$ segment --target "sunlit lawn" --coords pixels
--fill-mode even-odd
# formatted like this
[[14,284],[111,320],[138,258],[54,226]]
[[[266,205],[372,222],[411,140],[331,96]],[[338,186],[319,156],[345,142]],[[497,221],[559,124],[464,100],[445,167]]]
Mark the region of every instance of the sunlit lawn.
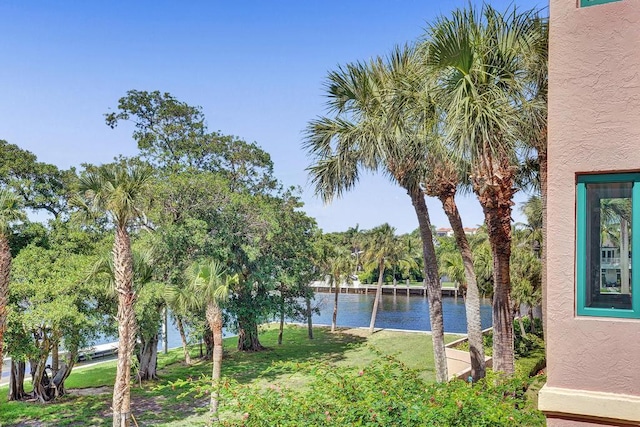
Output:
[[[290,387],[302,386],[306,381],[304,373],[281,380],[277,371],[267,369],[276,361],[295,361],[299,362],[320,360],[361,369],[387,355],[394,355],[409,367],[421,370],[423,379],[434,380],[431,336],[427,334],[380,331],[371,336],[364,330],[347,330],[337,333],[331,333],[325,328],[314,328],[314,340],[308,340],[306,329],[292,326],[285,329],[283,346],[277,346],[277,329],[265,328],[259,337],[268,350],[256,353],[245,353],[236,351],[237,337],[225,338],[225,357],[223,367],[223,376],[234,378],[241,383],[283,381]],[[67,381],[66,386],[72,392],[54,403],[42,404],[31,402],[6,402],[7,387],[0,388],[0,426],[34,425],[69,426],[93,426],[110,425],[111,388],[115,377],[115,361],[108,361],[94,366],[75,370]],[[197,360],[197,348],[192,348],[192,356],[196,362],[191,367],[181,363],[183,353],[178,349],[159,355],[159,381],[132,385],[133,413],[139,425],[201,425],[208,400],[204,398],[178,397],[183,390],[156,387],[180,379],[210,376],[211,363]],[[448,341],[455,340],[456,336],[447,336]]]

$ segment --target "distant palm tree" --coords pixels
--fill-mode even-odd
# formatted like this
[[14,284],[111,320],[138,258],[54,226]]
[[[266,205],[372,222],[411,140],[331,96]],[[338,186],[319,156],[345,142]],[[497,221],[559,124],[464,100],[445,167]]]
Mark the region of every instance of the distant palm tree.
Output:
[[385,266],[390,264],[390,262],[398,250],[398,245],[396,241],[395,228],[386,223],[370,230],[366,235],[364,243],[364,249],[363,260],[366,264],[370,263],[375,264],[379,272],[375,297],[372,310],[369,332],[373,334],[379,302],[381,298],[383,280],[384,278]]
[[2,365],[4,346],[4,336],[7,326],[7,310],[11,264],[12,258],[9,245],[10,227],[11,223],[25,218],[24,212],[22,211],[18,197],[12,192],[6,189],[0,189],[0,377],[2,373]]
[[86,220],[107,215],[115,230],[115,239],[113,249],[113,266],[115,282],[115,289],[118,295],[118,310],[117,315],[119,339],[118,344],[118,363],[113,395],[113,427],[129,427],[131,417],[131,398],[130,393],[131,361],[136,341],[136,325],[134,307],[136,296],[133,286],[133,261],[130,238],[128,229],[136,219],[143,215],[142,208],[147,189],[152,179],[152,171],[150,167],[140,164],[109,164],[87,171],[80,179],[80,194],[72,201],[81,210],[77,213]]
[[194,293],[186,286],[179,286],[171,285],[166,287],[165,294],[165,298],[175,320],[181,339],[181,343],[183,350],[185,365],[191,365],[191,359],[188,347],[187,337],[184,326],[184,317],[192,308],[196,306],[199,298],[198,294]]
[[193,294],[198,296],[195,300],[200,305],[204,305],[208,324],[213,334],[214,350],[213,348],[212,387],[210,405],[210,416],[211,422],[217,421],[218,417],[219,395],[219,385],[223,355],[223,316],[219,303],[227,300],[231,285],[238,280],[237,276],[228,275],[223,265],[214,261],[200,263],[195,263],[187,270],[186,274],[189,285],[189,289]]

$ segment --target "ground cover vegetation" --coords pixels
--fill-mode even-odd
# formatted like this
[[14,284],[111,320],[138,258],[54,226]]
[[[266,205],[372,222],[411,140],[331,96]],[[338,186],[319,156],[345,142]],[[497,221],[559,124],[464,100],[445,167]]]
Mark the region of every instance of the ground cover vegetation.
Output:
[[[492,380],[471,386],[465,380],[436,385],[434,368],[424,370],[425,352],[430,351],[430,337],[421,333],[404,333],[384,331],[370,336],[366,330],[342,330],[332,334],[328,328],[315,328],[315,339],[309,341],[304,327],[287,327],[283,345],[278,345],[279,327],[275,324],[261,331],[261,342],[270,350],[261,352],[241,352],[235,347],[237,336],[225,339],[225,363],[221,371],[225,380],[221,392],[221,425],[299,425],[303,420],[311,425],[349,425],[360,422],[365,425],[543,425],[544,419],[524,396],[527,380],[522,379],[496,383]],[[147,409],[134,412],[138,425],[204,425],[208,417],[211,361],[199,359],[197,346],[191,346],[194,365],[185,365],[180,348],[159,356],[159,379],[134,385],[131,390],[133,406]],[[30,425],[34,422],[42,422],[52,425],[109,425],[110,396],[116,372],[116,360],[75,370],[67,381],[69,393],[53,402],[45,405],[34,402],[5,402],[4,392],[0,398],[3,408],[0,418],[2,425]],[[458,337],[446,335],[447,343]]]
[[[381,172],[406,191],[418,218],[419,229],[401,236],[387,223],[365,231],[356,226],[342,233],[323,233],[300,208],[299,189],[283,187],[274,175],[271,157],[255,143],[209,130],[202,110],[159,91],[128,91],[104,120],[114,131],[123,121],[132,125],[139,156],[65,170],[38,161],[34,154],[0,139],[0,357],[11,357],[8,412],[3,401],[2,417],[42,416],[42,422],[56,418],[48,408],[58,408],[74,420],[74,408],[100,425],[108,411],[114,426],[130,426],[134,417],[151,419],[161,396],[172,402],[180,392],[154,386],[199,377],[209,358],[207,385],[197,385],[208,394],[206,421],[256,425],[285,424],[307,413],[318,425],[347,423],[412,425],[419,418],[427,425],[438,417],[450,425],[464,425],[481,410],[465,402],[494,407],[485,425],[539,422],[539,414],[524,410],[519,382],[510,380],[519,359],[530,358],[537,368],[543,351],[538,335],[543,327],[530,320],[543,297],[545,272],[547,24],[537,12],[469,6],[428,24],[423,38],[370,61],[347,64],[329,73],[326,85],[328,115],[309,122],[303,144],[311,160],[309,173],[317,194],[327,203],[354,187],[363,171]],[[367,339],[375,341],[385,335],[374,333],[382,284],[412,283],[427,288],[431,333],[419,366],[410,366],[397,355],[377,351],[362,375],[352,376],[351,367],[301,360],[297,350],[285,350],[288,333],[302,350],[322,338],[331,348],[365,340],[314,331],[311,321],[314,280],[326,282],[334,293],[332,332],[340,330],[337,323],[340,289],[356,280],[377,284]],[[441,285],[452,282],[464,293],[473,385],[432,386],[426,383],[447,381]],[[103,396],[66,397],[81,350],[96,340],[117,336],[119,350],[115,371],[105,377],[113,399],[109,410]],[[277,373],[295,383],[298,369],[314,372],[297,398],[284,382],[269,390],[248,387],[239,369],[284,350],[293,364],[255,367],[263,377]],[[474,192],[483,207],[486,222],[470,235],[463,227],[454,196],[459,192]],[[439,198],[449,219],[454,236],[436,236],[424,196]],[[173,321],[181,334],[182,350],[163,356],[157,354],[162,322]],[[492,299],[493,327],[490,349],[483,345],[479,309],[482,297]],[[540,192],[522,207],[527,224],[511,224],[514,192],[527,189]],[[263,323],[278,320],[277,342],[265,345],[259,331]],[[307,321],[306,340],[285,326],[285,319]],[[496,375],[485,381],[484,353],[493,355]],[[403,396],[402,402],[372,394],[375,382],[386,385],[388,395]],[[262,407],[283,407],[283,399],[297,401],[268,420]],[[223,350],[222,327],[237,334],[232,349]],[[371,409],[345,409],[347,396],[357,396]],[[156,397],[151,406],[135,406],[142,389]],[[419,392],[443,397],[441,403],[421,405]],[[353,395],[336,395],[350,376]],[[25,401],[59,402],[37,410]],[[203,344],[197,359],[189,346],[200,340]],[[30,366],[31,386],[25,384],[26,363]],[[33,221],[27,213],[38,213],[47,220]],[[226,357],[237,363],[235,368],[226,368]],[[23,404],[33,415],[19,415]],[[312,403],[325,411],[310,413]],[[184,404],[181,414],[194,409]]]

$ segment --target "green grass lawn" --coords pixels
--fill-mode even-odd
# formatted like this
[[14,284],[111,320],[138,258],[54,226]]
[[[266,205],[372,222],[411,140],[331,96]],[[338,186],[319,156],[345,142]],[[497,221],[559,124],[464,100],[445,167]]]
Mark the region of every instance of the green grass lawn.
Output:
[[[343,330],[338,333],[331,333],[325,328],[315,328],[313,340],[307,340],[306,329],[290,326],[285,329],[283,346],[277,346],[277,330],[266,326],[260,336],[262,344],[267,347],[266,352],[246,353],[236,351],[237,337],[225,338],[225,357],[223,365],[223,376],[234,379],[241,383],[255,382],[268,384],[278,381],[295,388],[303,386],[308,379],[303,372],[283,379],[278,370],[269,369],[274,361],[323,361],[360,370],[390,354],[409,367],[419,369],[421,378],[434,380],[431,338],[428,334],[380,331],[371,336],[364,330]],[[106,426],[111,424],[110,410],[112,385],[115,377],[115,360],[90,367],[75,369],[66,384],[69,394],[52,403],[42,404],[31,402],[6,402],[7,387],[0,388],[0,426],[35,425],[76,426]],[[180,397],[183,389],[169,387],[157,388],[180,379],[207,377],[211,372],[211,362],[197,361],[190,367],[182,363],[182,351],[177,349],[159,356],[159,380],[132,385],[132,406],[134,415],[139,425],[163,425],[168,426],[191,425],[201,425],[208,401],[206,398]],[[192,357],[197,358],[197,349],[193,348]],[[459,337],[451,335],[446,338],[450,341]]]

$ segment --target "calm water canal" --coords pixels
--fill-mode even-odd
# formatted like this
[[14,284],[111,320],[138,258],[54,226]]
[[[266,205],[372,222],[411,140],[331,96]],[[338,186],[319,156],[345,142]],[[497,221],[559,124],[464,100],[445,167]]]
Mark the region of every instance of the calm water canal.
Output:
[[[415,295],[411,296],[401,295],[400,290],[398,295],[383,295],[380,303],[376,320],[376,328],[403,329],[425,331],[431,330],[429,318],[428,300],[424,297]],[[374,298],[374,294],[339,294],[337,325],[341,327],[369,327]],[[443,297],[443,319],[445,332],[454,333],[466,333],[466,318],[464,300],[460,297]],[[321,324],[330,325],[332,319],[334,295],[327,293],[316,293],[315,303],[320,309],[320,314],[313,317],[314,324]],[[483,329],[492,326],[490,300],[483,300],[480,308]]]

